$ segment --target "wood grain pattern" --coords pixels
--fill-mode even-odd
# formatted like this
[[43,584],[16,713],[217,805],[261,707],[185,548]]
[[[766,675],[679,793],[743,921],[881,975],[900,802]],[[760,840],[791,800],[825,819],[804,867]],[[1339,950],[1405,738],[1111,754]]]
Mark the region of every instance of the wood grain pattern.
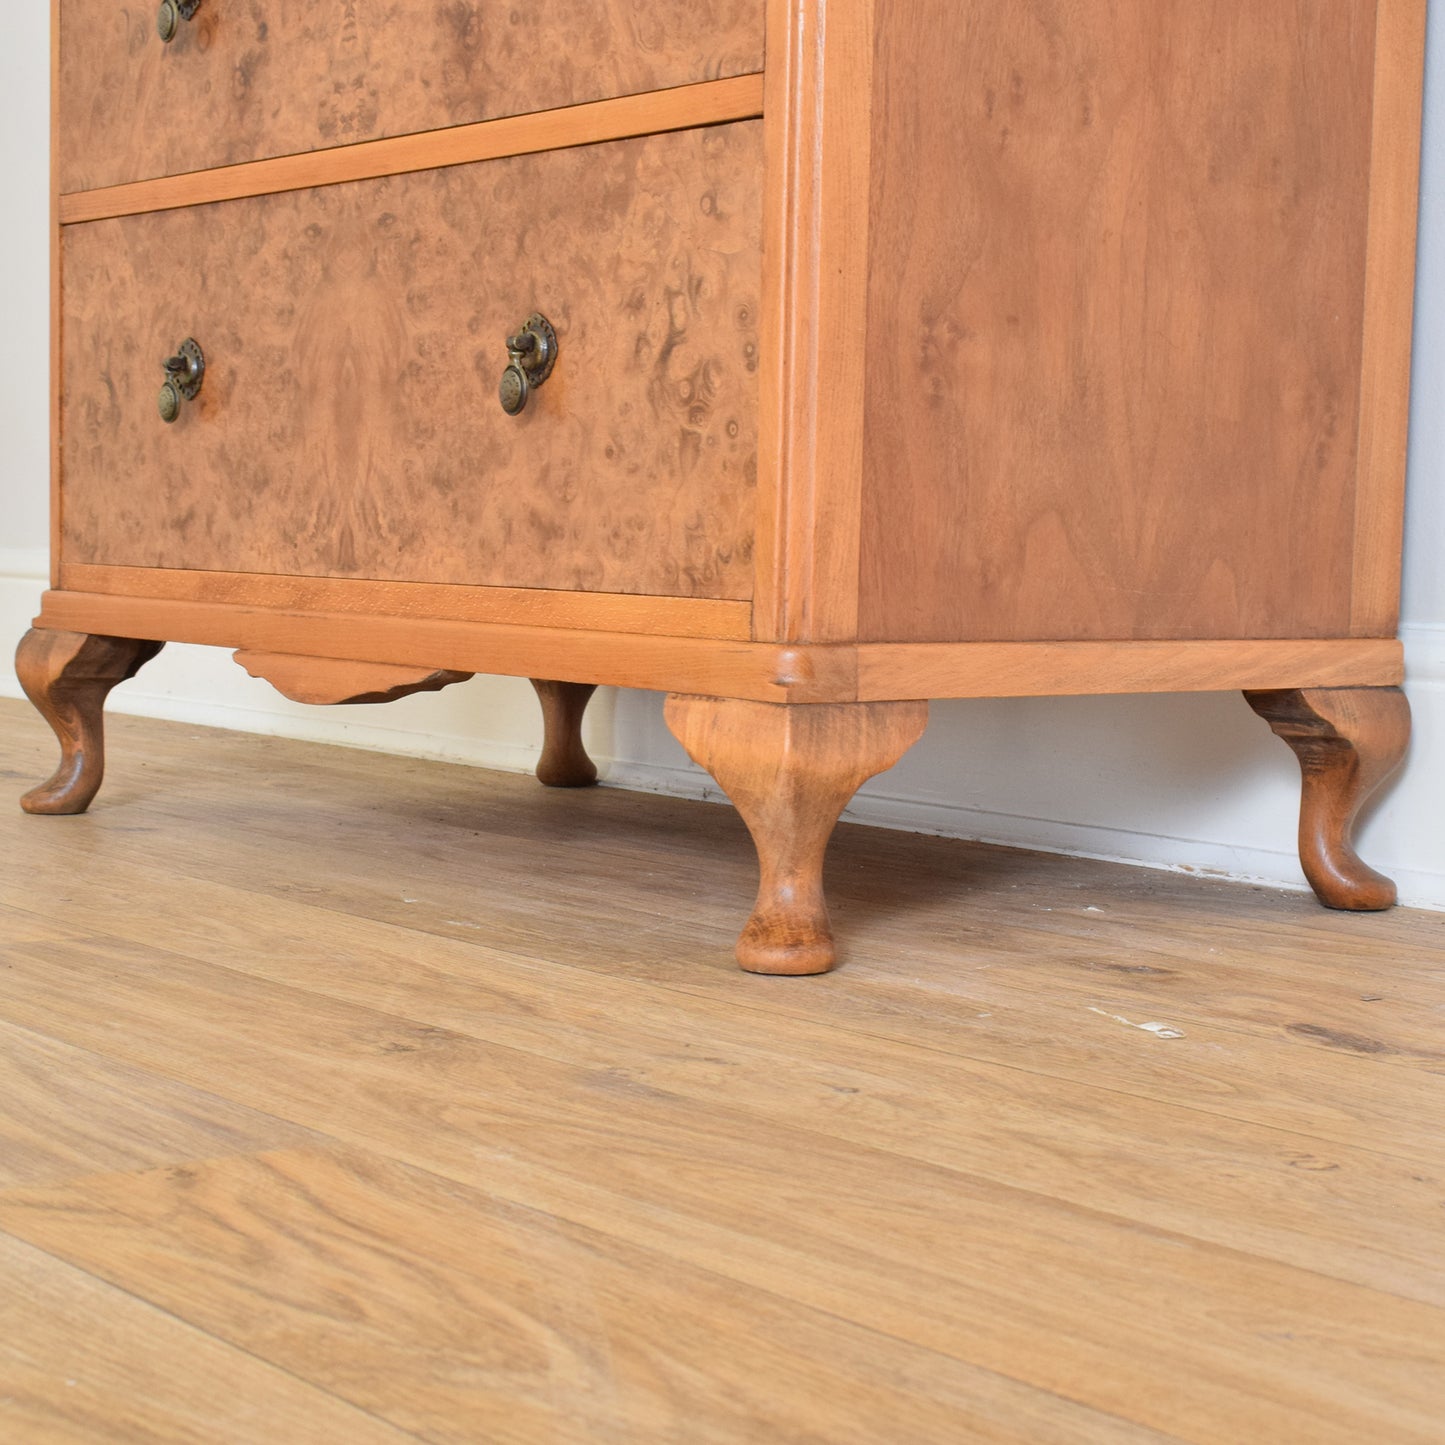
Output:
[[269,3],[265,0],[208,0],[168,46],[158,41],[152,4],[116,5],[113,0],[64,0],[59,14],[61,61],[59,100],[67,118],[58,167],[64,190],[71,191],[442,127],[758,71],[762,68],[763,0],[550,0],[541,6],[482,0],[438,6],[430,0],[372,0],[335,7]]
[[1359,468],[1355,492],[1354,549],[1351,625],[1355,635],[1393,634],[1399,618],[1410,386],[1427,0],[1378,0],[1375,63],[1370,202],[1360,403]]
[[793,647],[728,640],[595,631],[564,627],[488,625],[413,617],[279,611],[265,608],[62,591],[43,594],[41,621],[45,627],[75,631],[115,630],[211,645],[430,666],[531,677],[541,669],[562,680],[665,690],[687,686],[692,692],[768,701],[823,702],[906,700],[911,693],[931,697],[1009,696],[1394,685],[1403,679],[1403,648],[1397,640],[1359,639],[1154,643],[834,645]]
[[48,144],[49,174],[49,313],[48,386],[49,444],[49,577],[51,587],[60,585],[59,571],[61,552],[61,415],[63,255],[60,218],[60,149],[62,145],[60,103],[60,0],[50,0],[50,106]]
[[775,0],[770,5],[766,84],[768,185],[765,196],[761,450],[765,460],[759,493],[755,638],[795,642],[849,642],[857,636],[859,576],[858,561],[865,388],[871,383],[871,358],[866,353],[869,129],[859,101],[872,87],[873,0],[828,6],[809,0]]
[[234,660],[252,677],[266,680],[290,700],[313,705],[372,704],[388,702],[421,692],[433,692],[470,679],[474,674],[467,672],[262,652],[243,649],[234,653]]
[[753,911],[738,941],[735,953],[742,968],[756,974],[804,975],[830,971],[838,958],[822,885],[823,856],[840,815],[862,782],[892,766],[923,735],[929,710],[925,701],[796,707],[674,694],[667,699],[666,722],[695,762],[710,772],[741,814],[758,849],[760,880]]
[[[128,805],[94,814],[82,830],[35,825],[14,812],[5,834],[30,865],[0,877],[3,906],[29,920],[33,943],[99,934],[192,955],[295,986],[309,956],[313,986],[386,1011],[406,1013],[405,959],[443,960],[468,976],[469,945],[704,995],[734,1010],[749,998],[810,1022],[824,1003],[839,1023],[913,1046],[1074,1077],[1098,1065],[1119,1087],[1231,1120],[1283,1127],[1408,1161],[1441,1145],[1431,1109],[1391,1110],[1389,1070],[1402,1069],[1439,1091],[1439,918],[1425,911],[1360,917],[1321,910],[1307,896],[1118,868],[1075,868],[1051,858],[840,824],[830,851],[831,894],[852,939],[851,967],[817,988],[786,985],[755,998],[725,959],[736,932],[735,904],[756,885],[756,853],[740,818],[627,793],[539,794],[532,780],[233,734],[208,734],[116,716],[125,743],[112,784]],[[372,990],[348,990],[349,969],[325,950],[328,922],[339,911],[377,923]],[[1179,1022],[1198,1045],[1159,1055],[1092,1004]],[[10,703],[13,770],[44,753],[43,725],[20,703]],[[72,871],[83,853],[86,889],[37,894],[30,877],[41,867]],[[157,893],[182,880],[193,905],[179,920],[156,906]],[[556,871],[559,837],[586,840],[571,869]],[[288,846],[304,865],[305,885],[275,866]],[[278,788],[265,781],[284,759],[303,779]],[[1259,1052],[1225,1048],[1230,1033],[1250,1035]],[[400,856],[391,843],[404,832],[418,845]],[[377,776],[388,777],[388,802],[379,808]],[[1330,1271],[1333,1246],[1308,1267]],[[148,825],[144,854],[135,848],[136,827]],[[74,921],[41,934],[46,916]],[[508,1030],[488,1036],[535,1048]],[[456,1008],[487,1011],[464,993]],[[1421,1228],[1439,1206],[1421,1201]],[[604,940],[598,916],[619,920]],[[566,1061],[566,1029],[555,1040]]]
[[42,599],[41,625],[56,629],[90,630],[93,623],[176,641],[278,652],[530,677],[542,672],[557,680],[665,690],[679,687],[767,701],[832,701],[851,698],[856,690],[856,660],[852,648],[805,648],[727,640],[580,630],[569,627],[512,626],[344,613],[293,613],[264,608],[49,591]]
[[[673,1095],[612,1071],[577,1068],[200,963],[96,940],[39,957],[20,949],[6,984],[11,1015],[47,1010],[50,1029],[82,1038],[103,1030],[115,1052],[231,1094],[263,1088],[270,1107],[353,1148],[376,1151],[497,1199],[669,1256],[683,1255],[717,1276],[790,1299],[906,1344],[969,1362],[1161,1431],[1221,1443],[1261,1435],[1345,1444],[1382,1430],[1393,1440],[1426,1442],[1445,1379],[1440,1310],[1230,1249],[1201,1245],[1159,1228],[849,1143],[813,1127],[760,1120],[731,1110],[725,1094],[680,1108]],[[53,1209],[0,1198],[0,1226],[60,1249],[85,1242]]]
[[[699,1269],[352,1148],[338,1154],[296,1150],[143,1175],[94,1179],[63,1195],[10,1194],[0,1204],[21,1229],[106,1278],[153,1293],[174,1314],[278,1365],[304,1354],[312,1379],[424,1440],[585,1445],[601,1441],[653,1442],[827,1439],[840,1445],[873,1445],[881,1439],[919,1445],[960,1435],[971,1441],[1064,1445],[1070,1407],[1011,1381],[995,1386],[981,1370],[920,1351]],[[1158,1440],[1100,1412],[1082,1412],[1108,1442]]]
[[[537,1354],[515,1373],[519,1411],[554,1409],[598,1438],[604,1403],[588,1382],[619,1379],[617,1439],[690,1438],[715,1420],[718,1445],[815,1437],[940,1440],[1084,1440],[1433,1442],[1438,1432],[1445,1289],[1438,1242],[1442,1171],[1439,916],[1404,910],[1368,919],[1328,912],[1274,890],[843,825],[832,844],[830,899],[854,943],[849,968],[803,988],[684,958],[701,944],[722,954],[734,931],[710,878],[751,879],[752,847],[738,820],[708,805],[617,792],[549,795],[522,777],[118,717],[115,786],[135,802],[61,829],[0,811],[0,936],[70,922],[80,946],[9,950],[0,1015],[277,1112],[305,1111],[321,1134],[312,1146],[86,1181],[14,1211],[70,1258],[124,1273],[128,1289],[266,1351],[295,1377],[368,1390],[444,1421],[463,1360],[502,1372],[460,1321],[508,1311],[508,1340],[555,1341],[548,1396]],[[49,742],[24,704],[0,701],[0,771],[28,772]],[[558,838],[586,829],[594,844],[578,869],[554,869]],[[1179,1023],[1186,1037],[1164,1041],[1107,1016]],[[114,1317],[100,1306],[71,1327],[86,1341]],[[176,778],[195,779],[205,806],[177,799]],[[46,1332],[33,1355],[43,1362],[65,1337]]]
[[[8,1024],[0,1021],[0,1187],[49,1186],[100,1172],[147,1169],[192,1159],[278,1147],[303,1147],[315,1143],[315,1135],[261,1112]],[[5,923],[6,944],[25,942],[24,930]],[[165,909],[162,900],[152,899],[152,906]]]
[[[370,813],[372,838],[407,816],[419,848],[447,851],[448,800],[476,793],[475,774],[459,768],[422,775],[381,759],[384,809],[374,810],[376,791],[330,811],[354,858],[328,867],[325,894],[300,895],[267,864],[353,775],[374,782],[376,772],[297,763],[308,782],[257,823],[264,845],[235,849],[217,827],[176,819],[163,857],[96,859],[75,927],[164,949],[546,1057],[608,1070],[628,1058],[636,1079],[683,1099],[715,1101],[785,1124],[806,1116],[826,1132],[1188,1235],[1445,1307],[1437,1212],[1440,1144],[1432,1110],[1445,1085],[1426,1055],[1392,1051],[1408,1033],[1427,1038],[1440,992],[1429,914],[1394,914],[1346,932],[1348,920],[1262,890],[1104,868],[842,826],[833,849],[834,897],[871,940],[824,988],[782,986],[743,1000],[735,973],[676,965],[679,956],[731,935],[724,900],[703,904],[705,871],[741,880],[751,865],[743,829],[694,824],[680,805],[614,796],[587,826],[601,851],[577,868],[552,871],[557,822],[543,818],[519,780],[487,777],[474,809],[481,833],[402,915],[381,917],[389,867],[355,821]],[[525,941],[502,918],[516,887],[489,866],[503,852],[559,881],[542,912],[549,923]],[[907,911],[867,905],[901,872],[937,901],[934,929],[918,930]],[[1108,1014],[1171,1019],[1191,1039],[1151,1053]],[[1368,1054],[1329,1040],[1348,1028],[1364,1013],[1379,1046]],[[28,894],[17,880],[0,885],[0,908],[23,925]],[[1058,1098],[1101,1076],[1088,1108],[1056,1118]],[[489,926],[486,941],[444,922],[459,913]],[[158,908],[182,875],[187,909]],[[487,901],[475,899],[477,863],[485,859]],[[595,936],[598,916],[620,921],[610,940]],[[655,911],[657,924],[638,930],[633,909]],[[696,1047],[678,1049],[680,1017]],[[170,860],[199,855],[181,876]],[[676,889],[659,897],[659,874]]]
[[752,609],[747,602],[694,598],[667,598],[611,593],[569,592],[538,588],[469,587],[419,583],[387,583],[350,579],[65,564],[61,564],[59,585],[71,591],[269,608],[301,612],[342,612],[549,627],[569,627],[640,634],[747,640]]
[[1400,688],[1314,688],[1244,693],[1247,701],[1297,756],[1303,777],[1298,846],[1305,874],[1321,902],[1336,909],[1368,911],[1392,908],[1398,896],[1394,882],[1363,863],[1354,848],[1353,833],[1357,816],[1373,794],[1399,769],[1410,738],[1410,708]]
[[0,1431],[8,1440],[38,1445],[192,1445],[201,1439],[219,1445],[251,1445],[266,1439],[300,1442],[345,1441],[353,1445],[403,1445],[414,1438],[280,1368],[263,1363],[139,1299],[16,1239],[0,1234],[0,1268],[8,1285],[0,1294]]
[[956,7],[947,0],[923,0],[880,13],[875,74],[861,637],[877,641],[1348,636],[1349,626],[1377,1],[1203,0],[1182,10],[1145,0]]
[[[671,990],[710,1000],[747,1035],[745,1000],[802,1024],[831,1023],[899,1045],[970,1058],[1077,1082],[1098,1068],[1119,1089],[1223,1120],[1278,1127],[1409,1162],[1441,1148],[1434,1107],[1399,1107],[1412,1086],[1439,1093],[1439,917],[1416,909],[1363,918],[1319,909],[1305,895],[841,824],[832,843],[833,896],[855,935],[854,965],[815,989],[742,981],[721,958],[736,931],[718,869],[741,891],[756,879],[753,844],[735,814],[634,793],[538,794],[531,778],[119,716],[116,790],[126,788],[131,806],[94,814],[82,831],[44,827],[0,810],[0,837],[16,856],[63,876],[85,855],[84,893],[37,893],[24,869],[0,870],[0,902],[32,942],[105,934],[398,1013],[441,986],[428,965],[461,976],[448,1008],[421,1021],[474,1029],[482,1016],[498,1027],[484,1036],[537,1052],[536,1026],[565,1062],[572,1026],[523,999],[492,1009],[475,961],[497,949],[544,992],[551,977],[525,960],[587,971],[601,986],[626,978],[664,1021]],[[48,745],[43,724],[21,702],[0,702],[0,756],[11,771],[29,771]],[[1180,1019],[1196,1044],[1160,1051],[1087,1004]],[[552,872],[560,830],[607,843],[565,876]],[[371,984],[327,948],[338,913],[360,920],[355,948]],[[727,1091],[704,1058],[674,1060],[710,1096]],[[401,829],[414,832],[418,849],[400,860],[384,841]],[[306,864],[305,888],[275,864],[288,847]],[[155,906],[181,879],[191,906],[180,911]],[[1417,1203],[1422,1231],[1439,1207],[1428,1195]],[[596,920],[604,913],[622,926],[603,941]],[[1259,1195],[1288,1197],[1288,1173]],[[826,1028],[815,1040],[820,1064],[830,1059]],[[1308,1265],[1329,1273],[1334,1245]],[[145,852],[134,848],[136,826],[148,827]],[[710,956],[679,967],[702,944]],[[770,1096],[786,1114],[789,1092]]]
[[16,654],[16,673],[28,698],[47,721],[61,746],[61,759],[50,779],[22,796],[21,807],[29,813],[58,815],[84,813],[100,788],[104,774],[104,702],[113,687],[131,677],[161,650],[163,643],[35,627],[22,638]]
[[67,224],[362,180],[755,118],[762,114],[763,77],[750,75],[647,94],[331,149],[61,195],[58,201],[59,220]]
[[1209,691],[1281,686],[1393,685],[1404,679],[1404,648],[1395,640],[1237,640],[1226,641],[906,644],[866,644],[856,649],[858,700],[898,699],[914,693],[931,698],[1037,696]]
[[[729,598],[749,596],[755,471],[760,125],[747,123],[454,169],[67,228],[64,559],[75,562]],[[522,417],[506,417],[494,396],[509,333],[539,308],[558,326],[561,356],[554,375]],[[153,405],[161,358],[188,334],[207,351],[205,389],[176,426],[159,425]]]
[[532,683],[538,697],[544,721],[544,743],[535,774],[544,787],[573,788],[591,786],[597,782],[597,769],[587,752],[581,736],[582,723],[587,705],[595,689],[594,685],[562,682],[533,678]]

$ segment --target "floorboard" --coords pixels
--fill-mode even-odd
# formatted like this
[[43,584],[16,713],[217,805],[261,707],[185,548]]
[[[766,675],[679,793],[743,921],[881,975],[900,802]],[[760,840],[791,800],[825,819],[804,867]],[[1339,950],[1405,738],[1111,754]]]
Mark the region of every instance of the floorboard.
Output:
[[[606,790],[549,794],[527,778],[116,717],[106,791],[82,819],[0,818],[0,1239],[79,1280],[403,1438],[610,1441],[1436,1441],[1445,1403],[1444,919],[1408,910],[1367,918],[1329,914],[1291,893],[857,828],[840,829],[828,870],[845,967],[821,980],[757,979],[737,972],[729,952],[754,887],[749,843],[729,809]],[[66,1342],[48,1335],[17,1364],[0,1354],[0,1434],[15,1419],[36,1439],[112,1439],[66,1416]],[[53,744],[28,709],[0,702],[0,783],[18,792],[48,769]]]
[[144,1301],[0,1233],[0,1436],[19,1445],[197,1445],[245,1445],[283,1441],[293,1445],[400,1445],[414,1438],[281,1369],[264,1363]]
[[97,1177],[68,1189],[8,1196],[6,1213],[63,1257],[126,1289],[142,1288],[166,1310],[263,1359],[303,1371],[327,1389],[427,1439],[459,1442],[828,1440],[844,1445],[962,1439],[1006,1442],[1066,1441],[1083,1423],[1098,1439],[1125,1442],[1165,1438],[872,1331],[681,1261],[364,1152],[283,1151],[134,1175]]

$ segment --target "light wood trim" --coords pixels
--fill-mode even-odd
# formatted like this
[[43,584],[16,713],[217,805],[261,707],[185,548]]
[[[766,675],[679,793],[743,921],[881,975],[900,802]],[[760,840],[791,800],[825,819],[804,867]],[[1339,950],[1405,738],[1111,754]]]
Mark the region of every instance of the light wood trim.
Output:
[[755,636],[782,636],[786,627],[788,508],[791,453],[808,439],[806,426],[794,426],[798,407],[792,388],[805,385],[812,374],[793,365],[795,336],[787,320],[796,315],[795,288],[808,278],[799,276],[802,218],[811,214],[808,192],[812,174],[803,140],[807,115],[802,76],[816,80],[816,59],[809,70],[807,11],[796,14],[792,0],[768,0],[765,87],[765,167],[759,376],[760,386],[758,504],[755,537]]
[[868,644],[858,647],[858,697],[860,701],[924,698],[1076,695],[1312,687],[1396,685],[1403,679],[1403,649],[1396,640],[1243,640],[1168,642],[1134,641],[1050,643]]
[[146,568],[65,563],[60,569],[60,587],[77,592],[311,612],[371,614],[434,620],[584,629],[682,637],[745,640],[750,636],[751,604],[738,601],[356,579]]
[[60,196],[60,221],[67,224],[336,184],[759,117],[763,107],[763,76],[752,74],[642,94],[307,153],[263,160]]
[[866,100],[871,88],[875,0],[829,5],[810,0],[774,0],[769,6],[766,163],[762,324],[760,456],[755,635],[779,641],[846,642],[856,637],[866,341],[870,120]]
[[1398,626],[1409,410],[1422,110],[1426,0],[1378,0],[1375,61],[1375,81],[1357,475],[1351,629],[1357,637],[1393,633]]
[[1151,641],[924,644],[794,645],[358,613],[288,611],[253,606],[50,590],[45,594],[37,627],[300,655],[593,683],[777,702],[828,702],[1397,685],[1403,680],[1403,647],[1394,639]]
[[49,407],[50,415],[50,581],[52,586],[60,586],[59,565],[62,529],[61,454],[62,298],[62,258],[59,183],[60,108],[60,0],[52,0],[50,11],[51,36],[50,103],[49,249],[50,263]]
[[378,704],[423,692],[434,692],[470,679],[474,674],[465,672],[272,653],[238,650],[232,659],[250,676],[268,682],[289,700],[319,706]]
[[784,702],[848,701],[854,693],[853,649],[794,647],[738,641],[341,613],[307,613],[219,604],[53,591],[44,594],[39,627],[143,639],[158,639],[278,653],[623,686]]

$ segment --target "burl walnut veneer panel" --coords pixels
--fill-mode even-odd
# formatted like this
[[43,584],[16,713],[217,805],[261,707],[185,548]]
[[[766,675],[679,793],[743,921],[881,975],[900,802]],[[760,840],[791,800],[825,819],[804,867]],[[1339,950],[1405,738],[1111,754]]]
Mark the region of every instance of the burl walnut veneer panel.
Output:
[[915,641],[1342,636],[1349,632],[1375,13],[1373,0],[1198,0],[1186,6],[1134,0],[971,5],[922,0],[878,12],[861,616],[864,639]]
[[[751,593],[758,398],[756,381],[762,126],[751,122],[69,227],[65,230],[63,559],[72,562],[746,599]],[[561,341],[557,368],[520,417],[505,416],[496,397],[508,336],[536,309],[552,319]],[[208,363],[202,392],[169,427],[156,414],[162,360],[188,335],[200,341]]]
[[205,0],[168,46],[156,35],[155,3],[117,4],[115,0],[61,0],[59,189],[72,191],[517,114],[758,71],[763,60],[763,0],[446,0],[340,0],[323,5],[267,0]]

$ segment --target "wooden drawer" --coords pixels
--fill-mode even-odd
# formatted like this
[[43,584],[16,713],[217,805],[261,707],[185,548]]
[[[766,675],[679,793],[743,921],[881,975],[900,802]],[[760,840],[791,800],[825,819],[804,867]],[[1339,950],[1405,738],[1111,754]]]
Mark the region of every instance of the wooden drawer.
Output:
[[114,0],[61,0],[59,185],[62,193],[584,102],[761,70],[764,0],[486,0],[441,4],[434,0],[344,0],[322,6],[278,0],[205,0],[168,45],[157,36],[154,2],[118,6]]
[[[64,236],[62,549],[66,562],[744,599],[752,594],[762,151],[761,122],[744,123],[68,227]],[[496,395],[509,333],[540,309],[561,337],[557,369],[519,417],[505,416]],[[202,393],[168,427],[156,413],[163,358],[191,335],[206,351]]]

